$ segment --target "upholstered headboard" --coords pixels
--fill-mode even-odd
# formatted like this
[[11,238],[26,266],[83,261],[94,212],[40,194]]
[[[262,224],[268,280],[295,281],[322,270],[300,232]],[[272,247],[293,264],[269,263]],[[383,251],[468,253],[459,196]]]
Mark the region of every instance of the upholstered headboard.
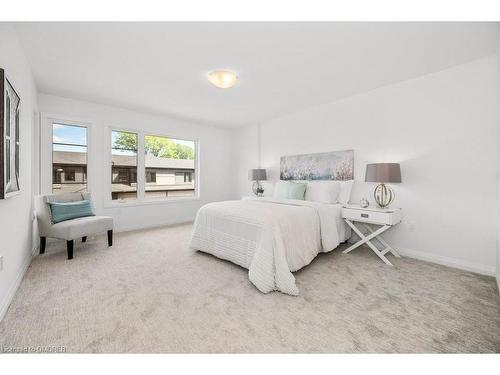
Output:
[[345,150],[343,151],[338,151],[299,155],[287,156],[280,157],[280,180],[352,180],[354,168],[354,150]]

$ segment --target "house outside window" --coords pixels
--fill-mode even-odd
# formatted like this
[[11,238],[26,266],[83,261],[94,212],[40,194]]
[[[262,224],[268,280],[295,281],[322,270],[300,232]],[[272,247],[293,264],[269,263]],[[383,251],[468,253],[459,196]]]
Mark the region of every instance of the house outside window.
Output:
[[[196,197],[195,175],[196,171],[196,142],[168,137],[131,132],[127,130],[111,130],[111,199],[121,201],[132,199],[145,200],[169,198]],[[138,181],[137,176],[138,172],[143,176],[142,181]],[[139,153],[143,153],[144,158],[138,158]]]
[[55,122],[52,125],[52,192],[56,194],[70,192],[87,192],[87,127]]
[[138,134],[132,132],[113,130],[111,144],[111,196],[112,200],[133,200],[137,198],[137,166]]
[[144,138],[146,182],[145,189],[145,198],[191,197],[195,196],[195,188],[194,179],[186,179],[185,175],[194,175],[196,151],[195,142],[191,141],[155,135],[146,135]]

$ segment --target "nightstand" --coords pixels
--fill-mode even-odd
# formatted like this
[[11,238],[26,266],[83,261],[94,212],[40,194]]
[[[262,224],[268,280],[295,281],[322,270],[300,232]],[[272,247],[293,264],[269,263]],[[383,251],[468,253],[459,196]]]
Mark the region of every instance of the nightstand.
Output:
[[[377,256],[388,265],[392,265],[385,255],[390,252],[396,257],[400,257],[396,250],[389,245],[380,235],[385,232],[402,221],[402,210],[399,208],[363,208],[359,206],[348,205],[342,208],[342,216],[346,222],[360,238],[358,242],[343,251],[344,255],[348,253],[360,246],[366,243]],[[363,233],[354,223],[360,223],[368,232],[367,234]],[[383,246],[383,250],[379,250],[371,240],[375,240]],[[379,226],[381,227],[373,229],[371,225]]]

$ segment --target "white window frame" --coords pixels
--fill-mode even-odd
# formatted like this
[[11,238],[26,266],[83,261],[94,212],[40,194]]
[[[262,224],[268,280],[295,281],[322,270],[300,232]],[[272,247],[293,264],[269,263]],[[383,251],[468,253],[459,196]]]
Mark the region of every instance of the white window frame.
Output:
[[40,180],[41,194],[53,194],[52,182],[53,178],[52,174],[53,164],[53,124],[56,123],[69,126],[77,126],[86,128],[87,146],[87,153],[86,157],[87,169],[86,191],[91,194],[94,172],[92,165],[93,156],[92,155],[95,151],[91,139],[92,139],[93,127],[91,123],[78,120],[73,120],[63,116],[59,116],[44,114],[42,114],[44,125],[41,130],[40,139],[42,140],[40,150],[40,157],[41,161],[40,170]]
[[[135,128],[116,126],[107,126],[105,140],[106,164],[104,196],[104,207],[107,208],[133,206],[155,204],[176,203],[198,201],[200,200],[200,148],[200,143],[198,139],[175,135],[168,135],[161,132],[139,130]],[[146,174],[144,144],[145,140],[145,136],[155,136],[194,142],[195,156],[194,162],[195,168],[194,174],[195,178],[195,193],[194,197],[150,198],[145,198],[145,186]],[[111,143],[113,131],[119,131],[133,133],[137,134],[138,139],[137,156],[137,198],[126,200],[112,200],[111,172],[112,162],[111,154],[112,150]]]

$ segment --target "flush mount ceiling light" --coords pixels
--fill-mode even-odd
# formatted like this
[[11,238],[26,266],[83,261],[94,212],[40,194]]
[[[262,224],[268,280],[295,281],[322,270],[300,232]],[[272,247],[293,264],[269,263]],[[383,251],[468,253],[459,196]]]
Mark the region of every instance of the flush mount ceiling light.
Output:
[[229,88],[233,87],[236,83],[238,77],[236,73],[228,70],[216,70],[208,73],[207,78],[213,85],[219,88]]

